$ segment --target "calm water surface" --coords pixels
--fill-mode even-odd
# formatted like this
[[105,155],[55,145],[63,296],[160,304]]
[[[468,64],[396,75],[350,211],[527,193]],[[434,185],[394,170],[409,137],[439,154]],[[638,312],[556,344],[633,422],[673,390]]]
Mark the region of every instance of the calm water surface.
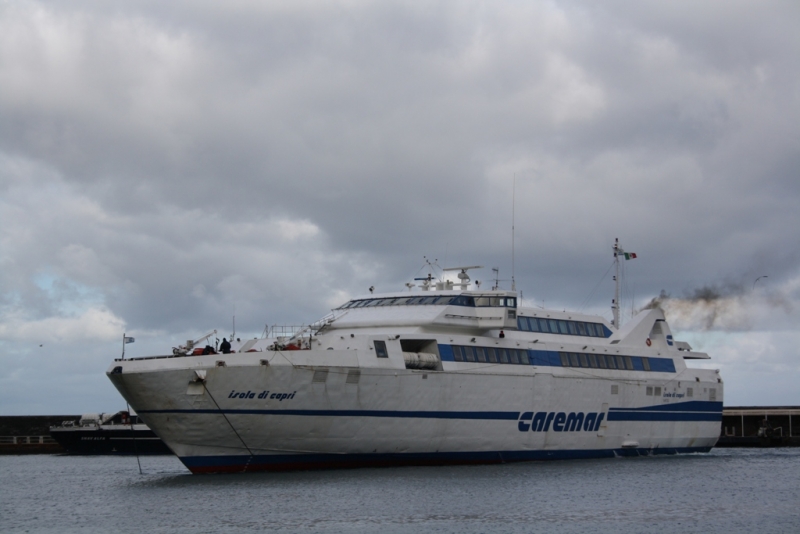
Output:
[[800,533],[800,449],[739,450],[719,449],[709,454],[668,457],[526,463],[490,466],[396,468],[243,475],[191,475],[175,457],[142,457],[143,476],[139,474],[135,457],[0,456],[0,532],[379,532],[383,533],[438,532],[651,532]]

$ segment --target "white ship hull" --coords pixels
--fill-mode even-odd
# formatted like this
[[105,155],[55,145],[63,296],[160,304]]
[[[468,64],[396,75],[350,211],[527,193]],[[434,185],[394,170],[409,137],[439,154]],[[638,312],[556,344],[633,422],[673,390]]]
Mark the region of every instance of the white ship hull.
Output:
[[[709,451],[720,434],[722,403],[708,400],[710,388],[720,400],[722,385],[713,371],[682,369],[681,374],[604,370],[488,365],[468,362],[445,362],[442,371],[411,370],[392,359],[383,360],[384,367],[374,367],[374,354],[352,351],[309,350],[301,351],[236,354],[126,361],[122,373],[109,372],[113,382],[145,421],[194,473],[412,464],[491,463],[530,460]],[[647,387],[661,389],[661,397],[646,396]],[[206,382],[199,382],[195,371],[200,369]],[[687,388],[692,388],[693,399],[686,398]]]

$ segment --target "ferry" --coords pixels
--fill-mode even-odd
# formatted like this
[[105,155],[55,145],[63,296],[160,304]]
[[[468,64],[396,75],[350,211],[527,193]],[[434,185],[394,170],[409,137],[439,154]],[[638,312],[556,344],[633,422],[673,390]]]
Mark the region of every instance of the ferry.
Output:
[[139,415],[194,474],[407,465],[482,464],[525,461],[709,452],[720,436],[724,384],[717,370],[691,367],[687,363],[710,358],[674,338],[661,309],[643,310],[622,326],[619,319],[619,259],[624,251],[614,244],[617,288],[612,321],[593,315],[523,306],[515,289],[484,289],[469,276],[477,266],[455,268],[457,282],[430,274],[397,292],[369,293],[349,300],[322,319],[288,335],[234,341],[227,353],[190,341],[167,355],[115,360],[107,370],[108,377]]

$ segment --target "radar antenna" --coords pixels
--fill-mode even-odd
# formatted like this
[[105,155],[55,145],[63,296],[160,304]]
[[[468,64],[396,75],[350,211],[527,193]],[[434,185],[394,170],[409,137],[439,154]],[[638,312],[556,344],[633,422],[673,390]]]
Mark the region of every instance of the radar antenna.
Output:
[[461,282],[459,284],[462,290],[466,290],[469,286],[470,278],[466,271],[473,269],[479,269],[484,267],[482,266],[467,266],[463,267],[454,267],[441,269],[446,272],[449,271],[460,271],[457,276]]

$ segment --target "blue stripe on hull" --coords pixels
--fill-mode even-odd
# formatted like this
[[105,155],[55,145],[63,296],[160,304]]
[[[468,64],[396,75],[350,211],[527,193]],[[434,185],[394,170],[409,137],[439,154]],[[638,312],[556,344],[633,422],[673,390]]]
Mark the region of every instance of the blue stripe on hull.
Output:
[[[364,410],[291,410],[228,409],[224,410],[200,409],[198,410],[139,410],[140,414],[199,414],[256,415],[306,416],[343,417],[406,418],[435,419],[482,420],[497,420],[518,421],[521,412],[451,412],[429,411],[386,411]],[[618,409],[611,408],[608,413],[608,421],[721,421],[722,412],[698,412],[694,411],[678,412],[671,412],[642,409]]]
[[608,415],[608,421],[708,421],[721,422],[722,418],[722,412],[716,413],[711,412],[707,413],[689,412],[688,413],[654,412],[618,411],[610,411]]
[[461,452],[430,453],[378,454],[350,454],[344,455],[326,454],[268,455],[196,456],[179,458],[189,470],[196,474],[207,473],[216,473],[305,470],[372,467],[471,464],[491,464],[526,461],[605,458],[624,456],[672,455],[686,453],[708,453],[712,447],[651,448],[649,449],[639,448],[582,450]]
[[608,414],[608,421],[707,421],[722,422],[722,402],[699,401],[684,402],[634,408],[610,408]]
[[682,402],[664,404],[648,406],[636,408],[612,407],[609,411],[626,411],[649,412],[717,412],[721,413],[723,409],[723,403],[711,401],[688,401]]
[[519,418],[520,412],[479,411],[474,412],[462,411],[405,411],[383,410],[305,410],[283,409],[274,410],[264,409],[227,409],[223,410],[211,409],[169,409],[165,410],[139,410],[139,414],[218,414],[222,413],[232,415],[274,415],[307,416],[360,417],[395,418],[451,419],[484,420],[511,420],[515,421]]

